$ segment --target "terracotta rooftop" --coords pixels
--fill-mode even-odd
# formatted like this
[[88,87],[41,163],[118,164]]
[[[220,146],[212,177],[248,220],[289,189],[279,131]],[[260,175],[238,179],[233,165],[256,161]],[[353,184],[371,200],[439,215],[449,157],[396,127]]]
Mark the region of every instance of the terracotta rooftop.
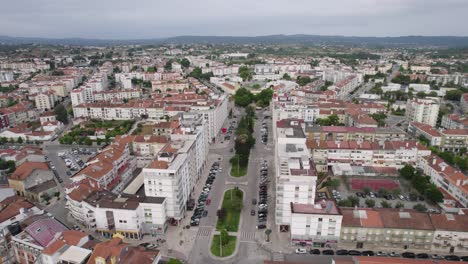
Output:
[[378,210],[379,212],[385,228],[408,229],[430,230],[434,230],[434,226],[433,226],[429,217],[427,213],[423,213],[412,210],[387,209],[386,209],[382,208]]
[[379,228],[383,228],[384,226],[383,222],[381,218],[379,211],[372,209],[361,208],[357,209],[349,209],[341,208],[341,212],[343,216],[342,225],[346,227],[356,227]]
[[160,254],[159,250],[153,250],[147,249],[143,247],[130,247],[125,255],[120,259],[120,263],[131,263],[146,264],[150,264],[154,263],[154,261]]
[[430,218],[433,225],[436,229],[440,230],[453,231],[464,232],[468,232],[468,215],[450,214],[430,214]]
[[293,213],[304,214],[328,214],[337,215],[341,214],[334,200],[321,200],[314,204],[307,204],[291,203],[291,212]]
[[0,212],[0,223],[2,223],[7,220],[19,214],[21,209],[28,209],[33,207],[34,205],[22,198],[15,196],[14,196],[10,199],[5,199],[9,202],[8,203]]
[[23,181],[24,180],[35,170],[49,170],[47,163],[39,162],[31,162],[27,161],[23,163],[18,167],[16,169],[10,177],[10,179],[15,180]]
[[125,250],[129,245],[123,242],[122,238],[115,237],[108,241],[102,242],[96,245],[87,263],[88,264],[96,264],[96,258],[103,258],[106,263],[116,263],[120,256],[124,254]]

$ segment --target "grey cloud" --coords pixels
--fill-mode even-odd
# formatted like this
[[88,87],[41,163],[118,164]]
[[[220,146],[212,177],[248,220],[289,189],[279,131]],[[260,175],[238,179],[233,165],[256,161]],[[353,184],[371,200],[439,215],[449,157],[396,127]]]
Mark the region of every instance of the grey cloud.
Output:
[[3,3],[0,13],[0,35],[47,37],[122,38],[152,38],[182,35],[243,35],[248,36],[274,34],[312,34],[358,36],[440,35],[468,35],[467,21],[468,0],[320,0],[239,0],[235,1],[215,0],[165,0],[133,0],[22,0]]

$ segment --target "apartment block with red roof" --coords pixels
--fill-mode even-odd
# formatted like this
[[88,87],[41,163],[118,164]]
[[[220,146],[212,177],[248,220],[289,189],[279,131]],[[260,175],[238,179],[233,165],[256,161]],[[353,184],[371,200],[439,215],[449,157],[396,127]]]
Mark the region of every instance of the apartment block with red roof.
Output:
[[447,193],[450,197],[445,197],[446,200],[454,200],[453,207],[460,207],[464,208],[468,207],[468,177],[467,175],[448,164],[438,156],[434,155],[431,155],[418,157],[417,163],[417,167],[423,170],[424,174],[428,175],[433,183],[441,189],[443,193]]

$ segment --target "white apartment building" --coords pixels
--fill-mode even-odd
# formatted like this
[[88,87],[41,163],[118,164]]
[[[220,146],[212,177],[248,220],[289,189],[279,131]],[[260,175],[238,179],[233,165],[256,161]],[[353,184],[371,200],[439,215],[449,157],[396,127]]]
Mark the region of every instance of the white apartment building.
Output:
[[214,141],[219,134],[224,123],[228,116],[229,112],[229,101],[226,95],[223,94],[218,97],[211,98],[214,100],[204,105],[197,105],[191,106],[191,110],[202,114],[207,123],[208,127],[208,137],[210,142]]
[[35,102],[36,108],[42,111],[52,110],[54,107],[56,102],[58,101],[56,96],[54,92],[50,91],[46,92],[40,93],[35,96]]
[[151,197],[131,195],[116,195],[106,191],[95,191],[82,201],[82,210],[86,216],[85,221],[85,225],[107,238],[111,238],[113,234],[118,233],[122,234],[126,239],[141,239],[144,234],[149,233],[154,236],[164,233],[167,227],[166,218],[166,199],[161,197]]
[[440,103],[439,99],[435,98],[429,98],[421,99],[415,98],[407,101],[406,112],[405,114],[407,119],[410,121],[418,122],[430,125],[433,127],[436,125],[437,120],[439,111]]
[[333,90],[337,92],[336,98],[338,99],[342,99],[343,100],[347,98],[350,93],[360,85],[360,83],[359,78],[355,75],[351,75],[333,85],[328,88],[329,90]]
[[13,72],[11,71],[0,71],[0,83],[5,82],[10,82],[14,80]]
[[255,74],[261,75],[278,74],[282,74],[290,72],[300,72],[311,71],[312,69],[310,64],[294,64],[290,63],[292,64],[257,64],[254,66],[254,70]]
[[435,155],[428,156],[422,156],[417,159],[416,166],[421,169],[424,173],[430,177],[432,182],[438,187],[442,188],[442,189],[452,197],[445,197],[444,200],[453,200],[453,207],[455,207],[455,202],[459,203],[463,208],[468,207],[468,177],[464,174],[456,169],[445,162],[439,157]]
[[468,251],[468,225],[465,223],[468,223],[468,215],[452,214],[430,214],[431,221],[435,229],[434,237],[431,249],[432,251],[443,252],[447,254],[466,254]]
[[113,104],[108,102],[94,103],[86,103],[77,105],[73,107],[74,115],[77,118],[97,118],[107,120],[127,120],[145,117],[158,120],[164,116],[164,104],[150,101],[139,100],[126,103],[117,103]]
[[[189,157],[187,157],[187,153],[177,153],[177,150],[172,148],[171,146],[168,146],[161,151],[156,159],[145,168],[143,170],[145,194],[151,197],[165,197],[167,202],[167,216],[176,220],[180,220],[185,216],[186,208],[186,203],[189,199],[193,186],[190,184],[194,182],[191,173],[193,171],[189,164]],[[188,141],[184,143],[188,145]]]
[[315,122],[319,115],[320,110],[318,106],[314,105],[292,104],[285,104],[283,105],[279,104],[275,104],[273,111],[274,120],[293,119],[300,119],[306,122]]
[[389,83],[385,86],[382,86],[381,88],[384,93],[387,92],[400,91],[401,89],[401,84],[395,83]]
[[[426,157],[430,155],[431,151],[422,145],[415,141],[384,141],[380,142],[376,141],[330,141],[309,140],[306,145],[310,150],[318,172],[326,172],[330,169],[334,170],[337,174],[343,173],[343,169],[352,169],[349,166],[376,168],[383,167],[398,169],[402,167],[407,163],[415,163],[419,157]],[[345,164],[348,168],[343,167]]]
[[188,80],[153,80],[155,81],[151,81],[152,89],[154,91],[161,91],[161,93],[165,93],[169,91],[176,91],[181,92],[189,88],[189,84]]
[[125,99],[140,99],[142,94],[141,89],[128,89],[126,90],[115,90],[98,92],[94,92],[93,95],[93,101],[91,102],[104,101],[108,101],[117,100],[121,101]]
[[427,93],[431,92],[430,91],[430,85],[428,84],[419,84],[411,83],[413,84],[409,84],[409,86],[406,92],[410,91],[408,90],[413,90],[414,93],[422,92]]
[[288,229],[291,224],[291,203],[313,204],[315,200],[315,189],[317,177],[310,161],[306,145],[306,138],[302,130],[300,121],[296,120],[282,120],[277,122],[276,130],[274,138],[276,138],[276,153],[275,157],[276,177],[276,189],[277,197],[275,209],[276,213],[276,223],[281,230],[289,231]]
[[291,204],[291,210],[292,214],[291,221],[291,244],[304,245],[315,247],[322,247],[333,248],[337,246],[340,238],[341,226],[343,217],[334,200],[321,200],[314,204]]
[[430,66],[416,65],[411,65],[410,67],[411,71],[418,73],[430,73],[431,68]]

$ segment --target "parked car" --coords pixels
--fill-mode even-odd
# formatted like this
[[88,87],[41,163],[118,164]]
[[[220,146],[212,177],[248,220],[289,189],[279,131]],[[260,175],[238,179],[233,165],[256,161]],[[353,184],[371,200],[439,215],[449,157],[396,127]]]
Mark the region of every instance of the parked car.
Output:
[[428,259],[429,257],[429,255],[425,253],[420,253],[416,255],[416,258],[421,259]]
[[391,257],[400,257],[401,255],[401,254],[396,252],[392,252],[388,255]]
[[387,256],[389,255],[385,252],[379,251],[375,254],[378,256]]
[[348,250],[342,249],[343,250],[338,250],[336,251],[336,255],[348,255]]
[[256,214],[254,209],[252,209],[251,212],[251,216],[255,216],[255,214]]
[[362,251],[362,256],[374,256],[375,255],[373,251]]
[[208,211],[205,210],[205,212],[204,210],[202,216],[205,217],[208,215]]
[[257,204],[257,200],[256,199],[252,199],[252,205],[256,205]]
[[323,250],[322,253],[324,255],[334,255],[334,251],[330,249],[326,249],[328,250]]
[[363,254],[359,251],[355,250],[349,250],[348,253],[348,255],[353,256],[360,256]]
[[266,227],[266,225],[264,224],[259,224],[258,226],[257,224],[257,229],[265,229]]
[[460,261],[460,257],[459,257],[455,255],[447,255],[446,257],[445,255],[445,260],[454,261]]
[[443,260],[445,258],[443,256],[436,254],[434,254],[430,257],[433,259]]
[[307,253],[306,249],[302,248],[298,248],[300,249],[296,249],[295,252],[297,254],[306,254]]
[[320,253],[321,253],[319,249],[312,249],[308,252],[311,254],[316,255],[320,255]]
[[402,257],[405,258],[414,258],[416,257],[415,253],[411,252],[404,252],[403,254],[402,252]]

